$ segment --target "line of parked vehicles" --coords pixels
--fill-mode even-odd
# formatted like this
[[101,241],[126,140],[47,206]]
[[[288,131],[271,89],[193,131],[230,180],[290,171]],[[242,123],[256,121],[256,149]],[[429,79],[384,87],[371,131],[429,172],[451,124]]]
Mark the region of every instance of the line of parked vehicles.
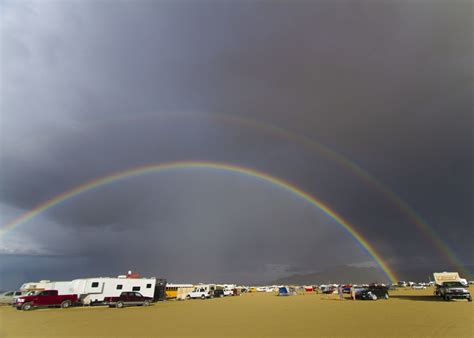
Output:
[[398,287],[411,287],[415,289],[433,285],[435,288],[434,295],[448,301],[454,299],[465,299],[472,302],[472,297],[468,289],[469,283],[456,272],[433,273],[435,281],[427,284],[400,282],[396,285],[372,284],[357,285],[347,284],[336,284],[292,287],[283,286],[239,287],[234,284],[201,284],[197,285],[187,284],[167,284],[165,279],[143,278],[138,274],[130,272],[126,275],[118,276],[117,278],[103,277],[80,279],[69,281],[53,282],[45,280],[39,282],[23,284],[19,291],[11,291],[0,295],[0,303],[6,303],[11,304],[19,310],[30,310],[37,307],[60,307],[65,309],[76,305],[105,305],[118,308],[134,305],[147,306],[156,301],[170,299],[186,300],[195,299],[208,299],[217,297],[238,296],[246,292],[272,292],[280,296],[289,296],[304,292],[314,292],[327,294],[336,293],[350,294],[354,300],[366,300],[389,299],[389,290]]
[[169,299],[204,299],[229,296],[237,296],[246,291],[246,288],[238,287],[234,284],[225,284],[221,285],[211,284],[201,284],[197,285],[187,284],[167,284],[166,280],[153,278],[142,278],[139,274],[129,271],[127,275],[122,275],[115,278],[107,277],[88,278],[69,281],[54,281],[44,280],[37,282],[24,283],[18,291],[11,291],[0,295],[0,303],[11,304],[19,310],[29,310],[39,307],[55,307],[68,308],[72,306],[84,305],[88,306],[97,305],[107,305],[111,307],[121,308],[125,306],[136,305],[147,306],[154,302]]

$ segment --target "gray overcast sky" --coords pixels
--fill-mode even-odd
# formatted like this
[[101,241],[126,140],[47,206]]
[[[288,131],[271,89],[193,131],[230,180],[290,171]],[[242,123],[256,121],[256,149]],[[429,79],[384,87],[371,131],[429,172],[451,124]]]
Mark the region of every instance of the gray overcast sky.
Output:
[[[473,85],[472,2],[468,1],[178,1],[7,1],[0,2],[1,93],[0,203],[2,225],[46,199],[97,177],[141,165],[182,160],[221,161],[254,168],[287,180],[324,201],[353,224],[397,271],[412,263],[446,268],[446,261],[433,245],[394,205],[348,169],[323,153],[260,128],[228,121],[239,119],[278,126],[326,145],[362,166],[417,210],[466,264],[473,264],[473,142],[472,99]],[[294,272],[316,271],[334,264],[373,264],[370,258],[344,230],[318,210],[285,191],[250,178],[213,171],[193,170],[146,176],[117,183],[74,198],[38,216],[0,238],[1,288],[37,278],[69,278],[87,275],[115,275],[131,269],[180,281],[213,279],[258,282]]]

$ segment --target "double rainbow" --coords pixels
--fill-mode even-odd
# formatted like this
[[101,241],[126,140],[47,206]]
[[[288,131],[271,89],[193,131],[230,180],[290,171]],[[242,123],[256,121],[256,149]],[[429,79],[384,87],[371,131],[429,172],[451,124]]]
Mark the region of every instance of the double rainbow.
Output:
[[159,114],[153,113],[130,116],[122,118],[115,118],[106,122],[110,123],[114,121],[118,122],[141,118],[174,118],[178,117],[193,118],[206,118],[227,124],[249,129],[253,129],[291,142],[295,142],[309,150],[314,151],[325,156],[349,171],[353,174],[358,177],[374,190],[379,192],[399,210],[406,218],[409,222],[413,224],[436,249],[444,260],[459,271],[466,277],[471,275],[461,260],[452,248],[443,241],[435,229],[412,207],[386,185],[380,181],[355,162],[325,145],[310,138],[269,123],[263,123],[251,118],[228,114],[194,112],[190,113],[178,112],[169,113],[161,112]]

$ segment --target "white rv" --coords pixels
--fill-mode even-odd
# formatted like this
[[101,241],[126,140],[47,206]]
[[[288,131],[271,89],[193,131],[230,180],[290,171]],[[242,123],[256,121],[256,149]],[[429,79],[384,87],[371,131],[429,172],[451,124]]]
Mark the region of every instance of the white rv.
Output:
[[72,285],[73,293],[78,294],[84,305],[87,305],[92,303],[103,302],[105,297],[118,297],[122,292],[131,291],[135,291],[139,292],[144,296],[153,298],[155,290],[156,280],[155,278],[132,278],[120,277],[116,278],[102,277],[97,278],[79,279],[71,281]]

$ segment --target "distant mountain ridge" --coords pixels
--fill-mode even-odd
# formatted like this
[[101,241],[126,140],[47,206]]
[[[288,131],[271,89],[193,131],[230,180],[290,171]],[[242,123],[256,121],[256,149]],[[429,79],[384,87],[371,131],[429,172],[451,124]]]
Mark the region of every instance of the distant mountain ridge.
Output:
[[387,278],[382,271],[376,268],[367,267],[339,266],[335,266],[318,272],[307,274],[297,274],[275,280],[270,284],[278,284],[276,285],[284,284],[307,285],[334,283],[360,283],[383,282],[388,282]]
[[[382,270],[372,267],[362,267],[346,266],[345,265],[327,268],[321,271],[307,274],[296,274],[275,280],[268,284],[283,284],[306,285],[334,283],[366,283],[377,282],[390,283]],[[433,280],[433,272],[450,271],[457,271],[457,268],[442,266],[430,266],[412,267],[398,270],[397,273],[401,280],[419,282]],[[468,270],[473,271],[473,265],[467,265],[464,267]],[[473,276],[460,276],[469,279]]]

